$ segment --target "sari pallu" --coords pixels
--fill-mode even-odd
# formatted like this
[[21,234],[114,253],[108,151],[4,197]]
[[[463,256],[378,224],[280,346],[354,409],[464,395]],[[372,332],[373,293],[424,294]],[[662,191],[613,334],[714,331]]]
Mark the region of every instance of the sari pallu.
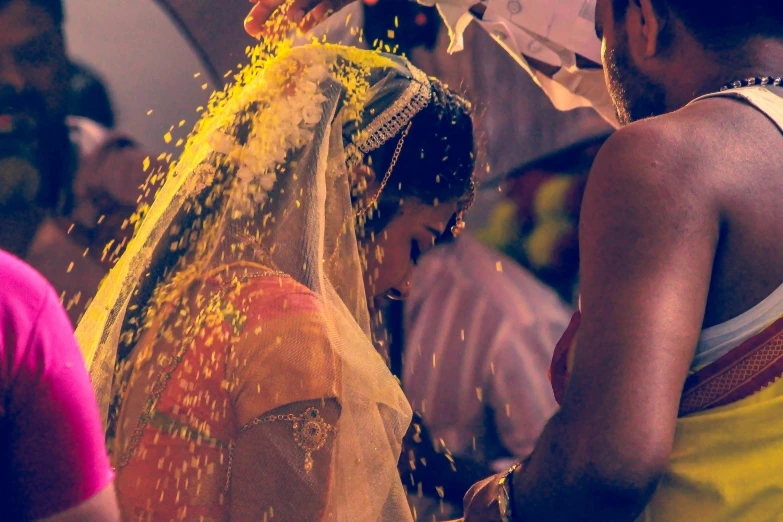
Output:
[[[692,373],[687,379],[683,390],[675,436],[669,467],[653,497],[638,522],[666,521],[757,522],[779,520],[783,511],[783,379],[783,316],[714,362]],[[577,312],[557,346],[549,373],[556,399],[561,402],[565,392],[581,315]]]

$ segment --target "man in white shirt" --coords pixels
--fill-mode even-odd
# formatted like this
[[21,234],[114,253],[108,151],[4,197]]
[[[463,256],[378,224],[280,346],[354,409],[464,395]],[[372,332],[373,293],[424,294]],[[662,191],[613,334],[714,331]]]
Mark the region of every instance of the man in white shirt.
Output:
[[[414,409],[420,413],[432,439],[445,447],[457,460],[457,473],[467,474],[466,466],[479,476],[483,466],[486,475],[506,469],[512,462],[522,460],[530,454],[544,426],[557,408],[547,374],[555,344],[566,328],[571,312],[554,292],[509,258],[488,248],[466,233],[459,239],[436,248],[422,259],[415,272],[411,295],[405,303],[405,345],[403,357],[403,387]],[[415,477],[424,483],[425,493],[429,492],[428,483],[442,479],[447,499],[461,498],[467,490],[459,491],[459,484],[447,481],[443,470],[430,470],[434,476],[428,477],[425,469]],[[421,460],[434,461],[434,455],[417,455],[419,468],[425,467]],[[420,502],[418,509],[421,515],[427,502]]]

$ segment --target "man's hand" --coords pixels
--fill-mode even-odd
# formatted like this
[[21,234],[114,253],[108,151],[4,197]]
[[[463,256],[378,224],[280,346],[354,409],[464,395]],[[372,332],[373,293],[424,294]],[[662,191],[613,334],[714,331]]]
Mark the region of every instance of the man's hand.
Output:
[[464,499],[464,522],[502,522],[498,501],[498,492],[500,475],[495,475],[476,484],[469,490]]
[[420,490],[426,495],[435,498],[441,498],[456,505],[463,501],[466,493],[473,484],[491,475],[492,471],[484,465],[463,457],[453,455],[444,447],[436,448],[430,433],[419,414],[414,414],[413,421],[403,441],[402,453],[398,464],[398,468],[403,484],[412,492]]
[[[329,13],[341,9],[354,0],[294,0],[287,15],[292,22],[306,24],[310,26],[315,25],[327,17]],[[270,28],[265,28],[265,24],[279,8],[285,4],[287,0],[250,0],[254,5],[244,23],[245,29],[251,36],[258,38],[265,38]],[[303,27],[303,31],[312,27]]]

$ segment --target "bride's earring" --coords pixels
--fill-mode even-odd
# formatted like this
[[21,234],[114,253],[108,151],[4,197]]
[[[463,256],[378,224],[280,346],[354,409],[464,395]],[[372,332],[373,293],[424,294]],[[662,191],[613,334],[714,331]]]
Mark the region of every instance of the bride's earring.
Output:
[[452,226],[451,229],[452,236],[455,238],[459,236],[466,227],[466,225],[463,219],[463,213],[461,210],[456,216],[455,225]]
[[450,229],[454,238],[458,237],[463,232],[466,227],[464,220],[464,214],[473,204],[475,200],[476,190],[475,183],[471,181],[470,192],[468,196],[464,201],[457,212],[455,218],[455,223]]

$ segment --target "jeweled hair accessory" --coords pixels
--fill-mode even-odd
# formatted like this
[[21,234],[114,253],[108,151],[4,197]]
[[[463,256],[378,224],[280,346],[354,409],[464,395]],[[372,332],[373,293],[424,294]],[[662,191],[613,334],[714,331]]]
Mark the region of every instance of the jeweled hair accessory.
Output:
[[412,65],[408,65],[412,75],[412,80],[401,96],[363,129],[353,143],[349,144],[345,150],[347,163],[350,168],[361,162],[364,156],[377,149],[401,132],[409,124],[413,117],[429,104],[431,97],[432,89],[430,81],[425,73]]

